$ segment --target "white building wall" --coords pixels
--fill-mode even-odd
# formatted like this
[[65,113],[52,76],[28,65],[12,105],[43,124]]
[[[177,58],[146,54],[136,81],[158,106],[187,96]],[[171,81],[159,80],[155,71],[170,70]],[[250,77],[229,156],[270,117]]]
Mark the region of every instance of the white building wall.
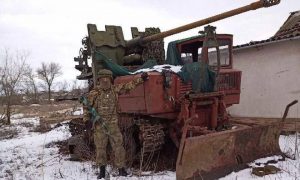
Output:
[[[233,61],[233,67],[236,69],[242,70],[241,95],[240,104],[234,105],[229,110],[230,114],[234,116],[251,117],[282,117],[285,108],[287,104],[296,99],[300,100],[300,39],[296,40],[290,40],[282,42],[275,42],[271,44],[264,45],[258,48],[254,47],[234,50]],[[300,117],[300,106],[299,104],[292,107],[288,117],[292,117],[296,118]]]

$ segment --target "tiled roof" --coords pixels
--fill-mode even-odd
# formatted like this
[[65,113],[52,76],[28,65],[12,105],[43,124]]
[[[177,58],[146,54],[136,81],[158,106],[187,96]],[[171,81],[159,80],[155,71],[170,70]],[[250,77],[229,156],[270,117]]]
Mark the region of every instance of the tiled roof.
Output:
[[259,41],[252,41],[248,43],[240,45],[234,46],[235,49],[238,49],[244,47],[259,45],[262,45],[266,43],[278,41],[282,40],[286,40],[294,38],[300,38],[300,11],[294,11],[296,12],[291,12],[290,15],[285,22],[280,28],[276,34],[268,39]]
[[295,11],[297,12],[292,12],[288,18],[285,22],[280,28],[278,31],[273,37],[279,37],[283,38],[288,37],[300,35],[300,11]]

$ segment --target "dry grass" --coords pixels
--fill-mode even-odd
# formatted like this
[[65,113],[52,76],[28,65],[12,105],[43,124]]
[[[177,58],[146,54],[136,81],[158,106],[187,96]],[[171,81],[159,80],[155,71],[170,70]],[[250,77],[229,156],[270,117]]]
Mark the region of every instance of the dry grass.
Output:
[[[30,105],[31,104],[25,105],[16,105],[12,106],[13,110],[13,114],[17,114],[21,113],[24,114],[24,117],[40,117],[49,116],[57,111],[59,111],[65,109],[73,108],[81,105],[80,104],[80,103],[76,101],[64,101],[62,102],[54,102],[51,104],[37,104],[39,105],[34,104]],[[2,106],[0,106],[0,109],[5,108]]]

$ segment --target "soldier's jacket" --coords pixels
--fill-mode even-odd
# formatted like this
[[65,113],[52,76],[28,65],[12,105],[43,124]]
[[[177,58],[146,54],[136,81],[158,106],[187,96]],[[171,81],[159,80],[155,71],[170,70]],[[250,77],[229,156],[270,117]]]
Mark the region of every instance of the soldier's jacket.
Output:
[[[133,89],[140,84],[144,82],[142,78],[137,78],[127,83],[115,85],[112,85],[112,88],[108,90],[104,90],[99,88],[96,88],[89,92],[88,97],[87,97],[89,102],[97,111],[103,120],[109,121],[112,120],[116,120],[117,114],[118,99],[118,95],[126,93]],[[84,121],[88,120],[89,118],[89,114],[85,107],[84,109]]]

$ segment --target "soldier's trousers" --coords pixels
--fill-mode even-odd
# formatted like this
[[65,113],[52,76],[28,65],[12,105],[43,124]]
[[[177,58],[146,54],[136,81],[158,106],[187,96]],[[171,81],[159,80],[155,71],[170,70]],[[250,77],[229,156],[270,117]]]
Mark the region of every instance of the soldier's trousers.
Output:
[[117,168],[120,168],[125,167],[125,151],[123,145],[123,138],[118,125],[117,120],[118,119],[112,118],[110,122],[106,122],[106,125],[110,135],[105,134],[105,132],[102,128],[99,123],[95,123],[94,137],[94,141],[96,148],[96,161],[97,165],[101,166],[103,165],[107,165],[107,156],[106,152],[108,143],[109,142],[111,146],[114,153],[114,163]]

